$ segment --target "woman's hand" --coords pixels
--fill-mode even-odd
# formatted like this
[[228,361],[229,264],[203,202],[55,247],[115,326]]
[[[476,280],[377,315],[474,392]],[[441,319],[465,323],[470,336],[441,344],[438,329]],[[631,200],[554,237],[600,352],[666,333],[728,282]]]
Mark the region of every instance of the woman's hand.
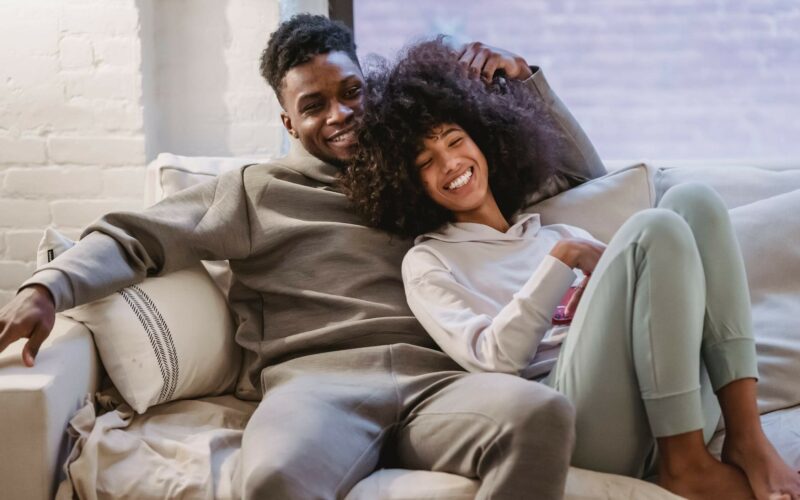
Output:
[[577,268],[587,275],[591,274],[594,270],[600,258],[605,250],[606,246],[600,242],[578,238],[566,238],[558,242],[549,253],[563,262],[571,268]]
[[576,288],[568,303],[565,308],[565,315],[568,317],[573,317],[576,310],[591,276],[590,274],[587,274],[581,282]]

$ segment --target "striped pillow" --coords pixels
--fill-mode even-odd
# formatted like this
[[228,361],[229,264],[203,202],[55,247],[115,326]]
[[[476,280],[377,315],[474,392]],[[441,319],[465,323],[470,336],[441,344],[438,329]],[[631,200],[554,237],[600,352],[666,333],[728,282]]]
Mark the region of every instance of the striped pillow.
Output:
[[[149,407],[174,400],[216,395],[231,392],[236,382],[241,361],[241,351],[234,341],[234,326],[225,298],[204,269],[199,265],[159,277],[152,277],[96,301],[68,310],[62,314],[85,324],[92,333],[102,362],[112,382],[126,402],[138,413],[144,413]],[[65,244],[65,238],[49,228],[39,248],[40,265],[56,257],[72,245]]]

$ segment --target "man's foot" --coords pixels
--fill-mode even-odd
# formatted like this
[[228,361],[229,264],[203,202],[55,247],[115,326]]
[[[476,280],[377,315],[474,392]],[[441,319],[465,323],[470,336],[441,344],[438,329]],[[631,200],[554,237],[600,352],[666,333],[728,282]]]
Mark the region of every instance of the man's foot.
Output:
[[679,471],[669,471],[664,467],[660,468],[658,481],[659,485],[675,494],[691,500],[709,500],[713,499],[740,500],[752,500],[754,497],[746,476],[741,470],[734,466],[722,463],[712,458],[698,465]]
[[800,474],[789,467],[783,460],[763,433],[759,432],[752,436],[748,436],[744,439],[726,436],[721,456],[723,462],[737,466],[744,471],[758,500],[789,499],[800,499]]

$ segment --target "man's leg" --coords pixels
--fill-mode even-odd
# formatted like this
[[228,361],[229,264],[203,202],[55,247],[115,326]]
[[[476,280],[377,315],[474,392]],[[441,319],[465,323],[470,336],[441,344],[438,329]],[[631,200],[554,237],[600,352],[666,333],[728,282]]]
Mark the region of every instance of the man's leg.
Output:
[[413,354],[400,348],[394,348],[395,371],[402,400],[406,410],[394,436],[392,454],[399,467],[446,472],[479,479],[481,483],[476,499],[558,499],[562,498],[574,440],[574,413],[572,407],[562,395],[544,385],[515,376],[495,373],[470,374],[457,372],[417,375],[406,369],[406,362]]
[[248,423],[243,436],[241,471],[243,497],[247,499],[339,499],[344,497],[355,484],[375,470],[386,434],[393,428],[398,410],[396,390],[392,380],[387,348],[338,352],[306,357],[266,369],[262,378],[268,388],[262,401]]

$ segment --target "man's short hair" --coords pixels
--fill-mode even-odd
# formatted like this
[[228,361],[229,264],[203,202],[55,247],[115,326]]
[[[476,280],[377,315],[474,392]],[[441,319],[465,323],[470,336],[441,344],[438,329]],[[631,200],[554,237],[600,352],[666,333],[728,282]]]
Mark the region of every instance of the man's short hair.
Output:
[[355,46],[352,33],[348,27],[342,23],[320,15],[299,14],[280,24],[276,31],[271,34],[266,49],[262,52],[260,70],[262,75],[273,89],[282,103],[281,87],[286,73],[292,68],[307,62],[316,55],[337,51],[344,52],[358,65]]

